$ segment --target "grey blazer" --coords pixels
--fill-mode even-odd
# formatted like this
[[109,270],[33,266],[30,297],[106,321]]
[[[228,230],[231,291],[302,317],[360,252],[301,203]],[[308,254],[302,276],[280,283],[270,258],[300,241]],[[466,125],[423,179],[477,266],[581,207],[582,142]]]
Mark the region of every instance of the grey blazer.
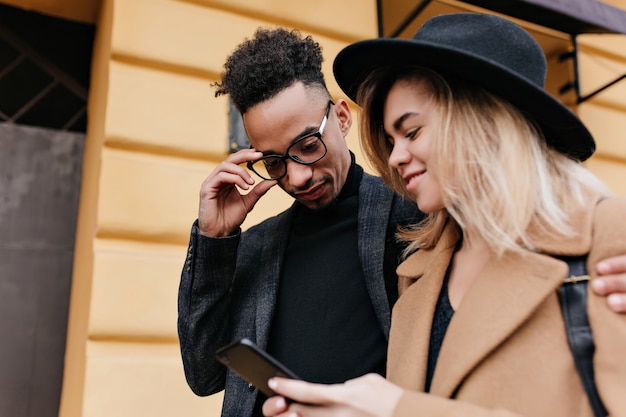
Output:
[[[216,350],[234,340],[245,337],[255,341],[262,349],[267,346],[288,234],[286,230],[290,227],[296,203],[289,209],[251,228],[246,232],[223,238],[208,238],[199,234],[196,222],[193,226],[186,261],[182,272],[178,298],[178,329],[182,358],[187,381],[194,393],[203,397],[225,389],[222,417],[249,417],[252,413],[257,393],[245,381],[229,371],[214,358]],[[414,204],[399,197],[386,187],[380,178],[364,173],[359,189],[358,247],[369,294],[382,330],[388,339],[389,334],[391,305],[397,299],[397,278],[395,268],[401,248],[394,237],[397,226],[417,222],[422,217]],[[384,257],[394,256],[392,271],[384,271]]]

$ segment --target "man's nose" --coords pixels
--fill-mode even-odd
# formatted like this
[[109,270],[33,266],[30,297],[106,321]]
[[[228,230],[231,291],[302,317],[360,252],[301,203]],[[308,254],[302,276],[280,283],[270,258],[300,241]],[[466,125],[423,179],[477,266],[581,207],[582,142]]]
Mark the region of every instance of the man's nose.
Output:
[[287,170],[287,178],[289,183],[292,187],[299,188],[305,186],[307,182],[311,179],[312,175],[312,165],[306,165],[300,164],[292,160],[286,160]]

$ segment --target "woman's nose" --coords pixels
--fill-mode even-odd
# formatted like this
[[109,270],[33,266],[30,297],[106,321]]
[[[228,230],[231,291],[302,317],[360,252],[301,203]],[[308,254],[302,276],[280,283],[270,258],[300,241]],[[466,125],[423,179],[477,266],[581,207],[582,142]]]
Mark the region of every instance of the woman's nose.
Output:
[[404,142],[400,140],[395,142],[391,151],[388,162],[390,167],[397,169],[406,163],[410,162],[411,155],[408,151]]

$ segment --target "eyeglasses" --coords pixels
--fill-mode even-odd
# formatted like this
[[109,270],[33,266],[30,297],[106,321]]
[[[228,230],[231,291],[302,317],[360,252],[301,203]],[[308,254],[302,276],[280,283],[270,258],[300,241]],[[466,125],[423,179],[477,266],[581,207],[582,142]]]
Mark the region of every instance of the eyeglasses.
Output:
[[325,144],[322,139],[323,132],[329,116],[330,109],[334,102],[330,100],[323,118],[317,131],[296,139],[288,148],[285,154],[281,155],[271,154],[265,154],[260,160],[247,162],[247,167],[263,179],[268,180],[277,180],[285,176],[287,172],[287,158],[301,165],[310,165],[319,161],[326,155],[327,149]]

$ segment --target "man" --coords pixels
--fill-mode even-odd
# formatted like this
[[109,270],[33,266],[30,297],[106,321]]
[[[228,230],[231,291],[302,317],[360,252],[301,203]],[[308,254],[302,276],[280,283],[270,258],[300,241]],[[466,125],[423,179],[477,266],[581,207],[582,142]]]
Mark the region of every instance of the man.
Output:
[[[197,395],[209,395],[225,388],[222,416],[259,416],[264,397],[214,359],[216,349],[242,337],[250,338],[305,380],[326,383],[341,382],[373,371],[384,375],[391,308],[397,296],[395,269],[403,248],[393,238],[398,226],[417,223],[415,205],[393,194],[378,178],[363,172],[344,141],[353,120],[346,100],[332,100],[321,72],[322,57],[319,45],[309,37],[303,38],[296,31],[279,30],[258,30],[253,39],[243,42],[228,59],[216,95],[228,94],[241,114],[252,148],[234,153],[221,163],[202,184],[198,220],[193,225],[187,259],[182,273],[179,294],[179,332],[182,356],[188,384]],[[257,201],[275,184],[297,200],[288,210],[242,233],[240,226]],[[244,163],[265,180],[256,184]]]
[[[183,360],[189,385],[198,395],[208,395],[226,388],[223,416],[251,416],[257,401],[255,415],[259,415],[263,399],[240,378],[229,372],[214,359],[215,350],[240,337],[250,338],[303,378],[320,382],[338,382],[370,372],[384,374],[391,305],[397,296],[395,269],[402,249],[395,241],[394,234],[398,225],[416,222],[414,205],[393,194],[379,178],[366,174],[356,163],[344,140],[353,122],[348,104],[343,98],[332,102],[321,71],[322,56],[319,45],[309,37],[302,39],[298,33],[280,29],[275,31],[259,30],[252,40],[243,43],[228,60],[216,94],[229,94],[240,113],[253,148],[233,153],[206,179],[201,188],[199,216],[193,227],[188,259],[182,275],[179,297],[179,330]],[[276,184],[297,200],[290,209],[242,233],[238,229],[258,199]],[[270,180],[255,184],[251,174],[241,165],[270,154],[277,155],[254,164],[253,169]],[[242,196],[237,187],[250,192]]]

